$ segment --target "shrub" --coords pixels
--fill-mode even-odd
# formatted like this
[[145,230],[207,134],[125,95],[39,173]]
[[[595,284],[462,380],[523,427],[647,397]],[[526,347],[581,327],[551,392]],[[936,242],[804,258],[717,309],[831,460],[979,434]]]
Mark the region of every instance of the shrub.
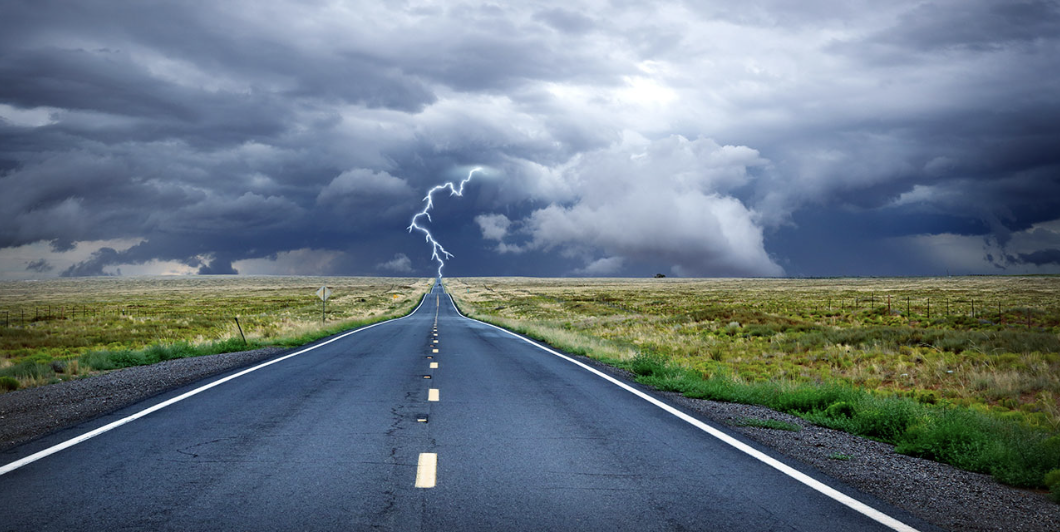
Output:
[[119,351],[111,352],[109,357],[115,368],[124,368],[148,364],[150,362],[147,356],[144,352],[140,352],[125,350]]
[[841,402],[854,402],[860,394],[852,388],[840,385],[823,385],[819,387],[801,386],[781,392],[771,403],[766,405],[784,412],[803,414],[813,412],[823,411],[832,405]]
[[895,452],[933,460],[954,465],[972,471],[986,473],[990,473],[990,464],[987,460],[986,452],[994,432],[991,421],[984,416],[971,411],[954,409],[939,411],[921,423],[910,428],[896,445]]
[[853,418],[856,413],[856,409],[852,403],[841,401],[831,405],[824,410],[823,415],[829,418]]
[[645,354],[638,354],[631,362],[628,369],[636,375],[647,377],[656,376],[668,376],[674,373],[674,369],[661,357],[657,355]]
[[8,367],[1,370],[2,374],[16,379],[22,381],[46,381],[55,375],[49,364],[30,359]]
[[0,389],[7,391],[11,391],[18,390],[20,386],[19,380],[9,376],[0,376]]
[[773,328],[767,325],[751,324],[753,325],[748,325],[745,332],[747,336],[754,337],[771,337],[778,333]]
[[98,371],[105,371],[113,369],[117,367],[109,356],[110,353],[106,351],[90,351],[79,358],[80,365],[86,368]]
[[1045,485],[1050,489],[1054,501],[1060,503],[1060,469],[1054,469],[1045,475],[1044,480]]
[[923,407],[917,403],[907,399],[892,397],[880,397],[866,395],[856,410],[856,414],[853,419],[856,428],[855,433],[890,443],[895,443],[901,439],[909,429],[921,421],[923,414]]
[[995,434],[984,454],[984,460],[990,464],[989,471],[998,481],[1015,486],[1032,488],[1048,486],[1043,481],[1049,471],[1060,467],[1060,436],[1047,437],[1044,432],[1022,425],[1007,423],[997,423],[994,430]]

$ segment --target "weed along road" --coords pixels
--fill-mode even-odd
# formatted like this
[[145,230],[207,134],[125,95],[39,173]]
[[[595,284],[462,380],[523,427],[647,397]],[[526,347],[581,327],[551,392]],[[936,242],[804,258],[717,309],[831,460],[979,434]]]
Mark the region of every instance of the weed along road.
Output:
[[797,472],[797,466],[678,411],[642,392],[499,329],[460,316],[441,287],[436,285],[413,315],[294,350],[267,363],[187,387],[83,425],[35,441],[0,455],[0,530],[142,529],[339,530],[928,530],[932,527],[812,472]]

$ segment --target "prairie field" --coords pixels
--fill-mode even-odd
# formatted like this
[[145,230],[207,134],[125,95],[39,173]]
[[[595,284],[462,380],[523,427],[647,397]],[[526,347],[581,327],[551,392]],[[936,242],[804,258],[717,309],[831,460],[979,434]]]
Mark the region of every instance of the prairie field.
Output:
[[[0,379],[6,379],[2,390],[35,385],[159,359],[310,340],[330,330],[408,313],[434,280],[424,279],[347,277],[214,277],[80,278],[0,282]],[[333,292],[326,305],[326,321],[322,324],[322,304],[315,292],[325,284]]]
[[1034,423],[1060,427],[1060,277],[965,277],[909,279],[546,279],[517,278],[445,279],[457,302],[479,315],[537,326],[561,337],[580,338],[595,345],[598,355],[625,361],[642,354],[656,355],[709,377],[718,372],[746,382],[773,380],[816,383],[838,382],[935,403],[979,404],[997,412],[1011,412]]
[[1016,486],[1051,489],[1060,502],[1060,276],[867,279],[600,279],[446,278],[445,284],[463,312],[530,336],[572,353],[590,356],[631,371],[639,382],[694,398],[758,404],[800,416],[815,423],[894,444],[897,452],[944,462],[966,469],[990,474],[1002,482]]

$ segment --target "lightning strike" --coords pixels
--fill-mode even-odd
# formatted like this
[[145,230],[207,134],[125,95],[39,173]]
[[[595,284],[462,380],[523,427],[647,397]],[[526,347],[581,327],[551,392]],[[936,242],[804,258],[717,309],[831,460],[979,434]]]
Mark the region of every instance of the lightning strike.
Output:
[[444,260],[452,257],[453,255],[445,250],[443,246],[432,236],[428,229],[418,224],[417,221],[422,217],[426,217],[427,221],[431,221],[430,211],[433,207],[433,194],[444,189],[448,188],[451,192],[450,196],[462,196],[465,184],[471,180],[475,172],[479,172],[483,168],[477,167],[470,171],[467,177],[460,182],[458,187],[451,182],[436,186],[430,189],[424,199],[426,205],[422,211],[413,216],[411,223],[407,230],[411,233],[415,229],[424,233],[426,242],[430,243],[432,247],[432,260],[437,260],[439,264],[438,269],[438,278],[442,279],[442,269],[445,264]]

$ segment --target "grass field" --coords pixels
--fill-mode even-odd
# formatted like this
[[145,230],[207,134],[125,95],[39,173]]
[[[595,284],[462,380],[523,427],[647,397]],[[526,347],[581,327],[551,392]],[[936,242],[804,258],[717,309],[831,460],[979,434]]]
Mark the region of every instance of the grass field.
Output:
[[[191,356],[273,345],[297,345],[334,331],[409,312],[434,280],[386,278],[244,277],[157,277],[153,278],[85,278],[0,282],[0,390],[8,390],[92,374],[100,371],[183,356]],[[326,325],[321,323],[321,302],[314,292],[325,284],[334,292],[327,303]]]
[[763,404],[801,415],[816,422],[898,444],[900,451],[990,473],[1014,485],[1043,487],[1045,473],[1060,466],[1060,277],[964,277],[960,278],[795,280],[789,279],[575,279],[475,278],[445,279],[460,308],[475,316],[528,334],[567,351],[599,358],[634,371],[642,382],[696,397]]

